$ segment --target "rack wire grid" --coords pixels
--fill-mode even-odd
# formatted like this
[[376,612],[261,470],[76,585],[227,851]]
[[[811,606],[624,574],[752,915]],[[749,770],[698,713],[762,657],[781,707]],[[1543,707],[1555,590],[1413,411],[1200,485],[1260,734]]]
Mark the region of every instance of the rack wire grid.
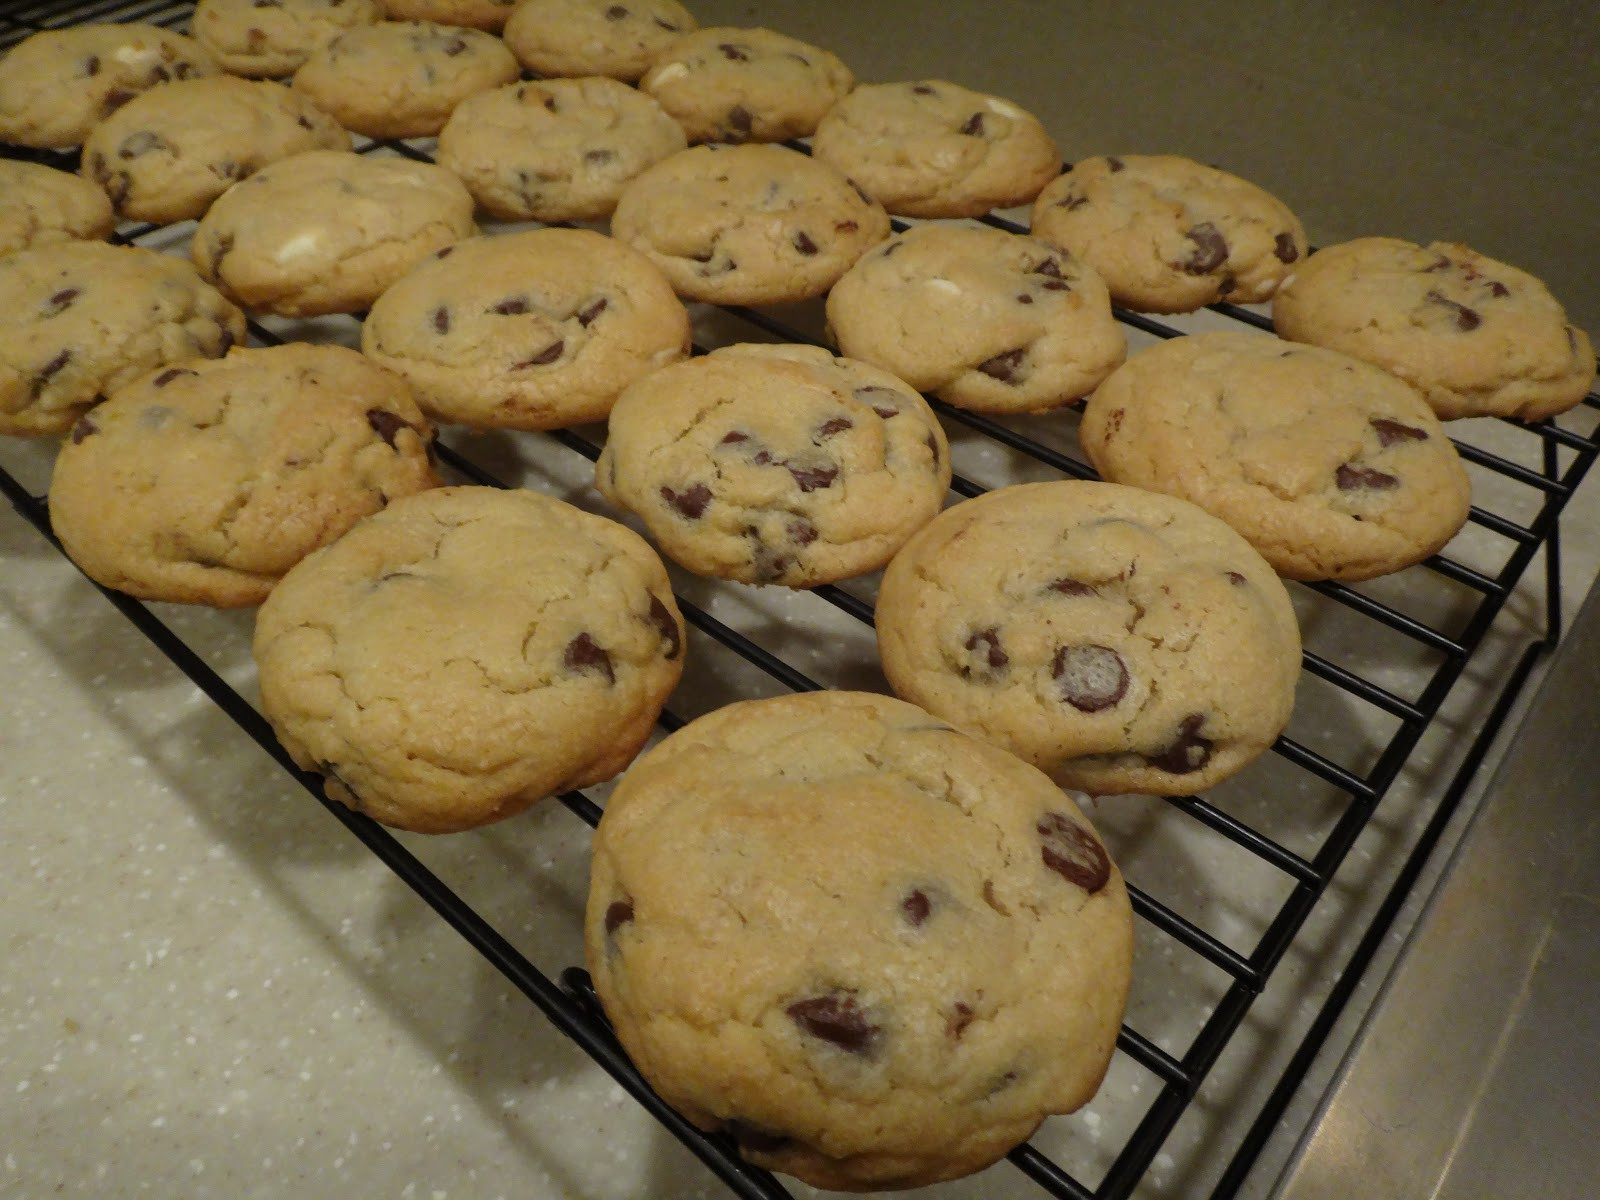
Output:
[[[1091,809],[1127,874],[1142,949],[1132,998],[1111,1075],[1133,1079],[1121,1110],[1096,1119],[1115,1135],[1092,1144],[1051,1133],[1059,1117],[1008,1157],[1044,1194],[1076,1200],[1121,1200],[1138,1190],[1230,1048],[1251,1078],[1218,1101],[1242,1104],[1243,1114],[1207,1146],[1199,1176],[1214,1198],[1236,1196],[1417,884],[1526,682],[1561,630],[1560,515],[1600,450],[1600,395],[1567,415],[1535,424],[1483,419],[1452,424],[1453,440],[1473,476],[1474,502],[1467,528],[1444,552],[1394,577],[1354,587],[1333,583],[1290,584],[1307,642],[1296,718],[1262,763],[1205,797],[1139,798]],[[101,587],[107,599],[313,797],[739,1196],[768,1200],[791,1195],[775,1177],[742,1161],[729,1139],[697,1130],[658,1098],[619,1049],[584,970],[573,965],[547,972],[389,830],[321,796],[321,777],[295,768],[257,709],[151,607]],[[987,418],[929,399],[951,436],[955,496],[969,498],[1016,478],[1096,477],[1077,452],[1075,411],[1019,418]],[[768,635],[772,621],[741,622],[750,590],[674,574],[678,603],[699,637],[690,656],[732,654],[763,678],[746,693],[883,684],[857,661],[821,681],[795,665],[799,657],[837,666],[838,657]],[[441,465],[461,482],[558,489],[599,456],[604,434],[598,427],[492,439],[446,428],[437,445]],[[1141,875],[1140,836],[1154,824],[1163,838],[1200,839],[1277,882],[1258,893],[1276,897],[1240,918],[1163,885],[1162,870]],[[1281,1013],[1240,1039],[1265,991],[1317,919],[1346,926],[1308,1013]],[[695,304],[696,352],[737,339],[823,343],[817,305],[713,309]],[[147,21],[185,30],[192,4],[36,3],[0,13],[0,53],[37,30],[95,21]],[[839,618],[870,644],[875,577],[786,596],[780,620],[848,648]],[[1117,309],[1131,347],[1207,328],[1272,329],[1261,311],[1221,303],[1200,314],[1159,320]],[[250,321],[254,344],[321,337],[353,343],[357,322],[290,325],[269,318]],[[1347,884],[1354,846],[1389,806],[1397,806],[1374,888],[1364,876]],[[1509,621],[1522,631],[1495,638],[1496,624],[1517,589],[1541,551],[1545,568],[1542,612]],[[0,491],[52,543],[47,501],[0,465]],[[171,249],[184,243],[187,229],[123,223],[113,240]],[[357,139],[357,150],[431,160],[432,142]],[[603,812],[602,789],[562,794],[559,802],[592,829]],[[1447,711],[1457,684],[1473,668],[1493,681],[1458,713]],[[75,171],[77,154],[0,147],[5,154]],[[1145,960],[1165,959],[1168,987],[1141,987]],[[669,709],[659,723],[669,733],[690,718]],[[1015,233],[1026,227],[992,214],[982,222]],[[1184,983],[1198,973],[1216,978],[1209,992]],[[1278,815],[1290,797],[1299,811],[1289,826]],[[1420,766],[1415,786],[1396,787],[1406,770]],[[1351,726],[1368,730],[1357,737],[1328,736]],[[1431,736],[1447,748],[1419,750]],[[1329,897],[1342,888],[1366,899]],[[1264,1052],[1268,1071],[1251,1070]]]

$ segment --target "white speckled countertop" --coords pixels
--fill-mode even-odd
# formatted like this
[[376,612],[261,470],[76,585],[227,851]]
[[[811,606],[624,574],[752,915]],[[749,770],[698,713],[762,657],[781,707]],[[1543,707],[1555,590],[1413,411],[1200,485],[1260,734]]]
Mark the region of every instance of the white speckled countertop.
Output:
[[[321,1197],[693,1197],[728,1193],[217,709],[9,506],[0,508],[0,1034],[0,1196]],[[1152,7],[1098,5],[1088,14],[1039,0],[921,5],[885,0],[849,5],[695,1],[702,23],[763,24],[834,48],[867,80],[942,76],[1011,97],[1042,116],[1068,156],[1107,151],[1171,151],[1218,163],[1270,186],[1301,212],[1316,243],[1373,232],[1459,239],[1545,276],[1579,322],[1600,327],[1600,296],[1591,279],[1600,160],[1594,141],[1588,5],[1548,3],[1473,14],[1426,6],[1191,3],[1167,23]],[[408,844],[548,972],[578,962],[586,832],[566,811],[553,804],[488,831]],[[250,694],[249,614],[157,609],[222,674]],[[1571,612],[1600,567],[1600,483],[1591,480],[1568,513],[1563,574]],[[1156,1159],[1142,1196],[1192,1195],[1187,1180],[1207,1177],[1205,1133],[1186,1133]],[[867,678],[858,630],[802,647],[799,665],[841,684]],[[51,446],[13,441],[0,447],[0,463],[38,492],[47,485]],[[1471,691],[1499,670],[1489,659],[1470,670],[1439,737],[1466,737],[1476,717]],[[947,1196],[1038,1195],[1007,1165]],[[1119,1118],[1090,1109],[1059,1135],[1093,1150]],[[1533,576],[1504,619],[1524,631],[1538,622],[1540,587]],[[1402,786],[1419,794],[1442,785],[1427,751]],[[1186,984],[1154,970],[1147,1011]],[[531,482],[582,499],[583,480],[556,476]],[[1138,1089],[1138,1076],[1114,1068],[1107,1092]],[[1171,955],[1152,938],[1140,947],[1146,965]],[[1251,1021],[1240,1038],[1247,1048],[1272,1039]],[[1357,857],[1384,853],[1382,822]],[[1102,804],[1095,819],[1129,825]],[[1288,979],[1313,972],[1291,959]]]

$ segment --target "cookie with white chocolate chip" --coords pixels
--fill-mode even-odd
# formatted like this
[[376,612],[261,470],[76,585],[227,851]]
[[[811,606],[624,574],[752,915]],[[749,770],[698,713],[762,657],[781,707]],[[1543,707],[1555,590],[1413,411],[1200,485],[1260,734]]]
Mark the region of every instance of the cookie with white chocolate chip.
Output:
[[520,0],[503,30],[504,41],[524,67],[543,76],[571,77],[601,75],[632,83],[640,78],[666,49],[681,36],[698,28],[694,16],[674,0]]
[[1063,246],[1095,268],[1105,280],[1115,302],[1135,311],[1170,313],[1191,311],[1215,302],[1258,303],[1271,298],[1283,280],[1306,255],[1307,243],[1301,223],[1284,203],[1261,187],[1222,170],[1175,155],[1125,155],[1087,158],[1078,162],[1039,193],[1032,211],[1033,234]]
[[391,501],[437,484],[430,462],[431,430],[403,381],[344,346],[293,344],[231,351],[226,357],[161,368],[133,382],[78,420],[56,459],[50,490],[50,522],[68,554],[93,580],[144,599],[233,608],[260,604],[283,574],[304,557]]
[[1124,359],[1127,339],[1112,314],[1107,289],[1094,271],[1049,242],[992,228],[931,224],[912,227],[867,253],[833,286],[826,307],[829,330],[844,354],[878,364],[917,388],[964,409],[996,413],[1040,411],[1078,400],[1093,388]]
[[664,277],[646,258],[611,238],[583,229],[550,228],[464,241],[423,262],[389,288],[373,306],[361,331],[364,353],[410,380],[425,411],[436,419],[481,428],[554,429],[605,419],[623,388],[652,371],[686,356],[690,347],[689,315]]
[[1059,150],[1039,120],[1008,100],[979,93],[942,79],[860,86],[838,102],[821,121],[812,144],[814,155],[839,169],[892,214],[922,218],[979,216],[993,209],[1030,203],[1061,168]]
[[1028,1138],[1047,1114],[1075,1111],[1097,1090],[1112,1053],[1129,986],[1133,928],[1126,886],[1100,838],[1074,804],[1040,772],[892,697],[832,691],[739,702],[697,719],[640,757],[614,791],[597,830],[585,925],[586,955],[597,991],[626,1051],[658,1092],[694,1124],[731,1135],[745,1159],[824,1188],[875,1191],[919,1186],[979,1171]]
[[1216,333],[1176,338],[1141,351],[1110,376],[1087,402],[1079,433],[1086,454],[1104,479],[1183,496],[1242,533],[1285,578],[1357,581],[1397,571],[1440,550],[1464,524],[1471,504],[1468,475],[1438,418],[1412,387],[1375,366],[1339,353],[1253,333]]
[[1418,389],[1440,417],[1447,420],[1482,415],[1538,420],[1558,414],[1580,403],[1594,383],[1597,365],[1589,337],[1567,320],[1564,309],[1538,278],[1458,243],[1435,242],[1425,247],[1396,238],[1368,237],[1323,248],[1298,267],[1274,301],[1273,321],[1280,336],[1337,350],[1383,367]]
[[1297,620],[1282,581],[1242,535],[1186,500],[1114,483],[1067,480],[1002,488],[948,509],[906,543],[885,572],[876,609],[881,664],[896,693],[960,727],[1005,747],[1066,785],[1090,793],[1186,794],[1213,786],[1244,768],[1271,745],[1289,719],[1302,660]]
[[378,0],[258,0],[198,0],[191,24],[194,38],[214,54],[227,72],[253,78],[273,78],[291,75],[316,50],[349,28],[378,22],[384,10]]
[[666,556],[699,574],[751,583],[809,587],[865,573],[883,565],[913,532],[939,512],[952,475],[944,430],[920,395],[883,370],[804,345],[743,345],[725,347],[649,375],[625,390],[611,414],[607,444],[596,466],[596,485],[610,501],[639,515]]
[[661,561],[641,538],[623,526],[527,489],[446,486],[400,499],[292,567],[259,610],[253,646],[264,713],[295,762],[324,776],[327,796],[387,824],[427,834],[463,830],[508,818],[556,792],[602,782],[619,772],[643,746],[683,668],[685,632]]

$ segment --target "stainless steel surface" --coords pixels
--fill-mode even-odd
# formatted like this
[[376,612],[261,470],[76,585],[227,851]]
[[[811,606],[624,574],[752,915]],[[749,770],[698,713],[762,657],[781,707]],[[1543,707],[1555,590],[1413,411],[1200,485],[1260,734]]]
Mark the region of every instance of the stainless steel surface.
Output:
[[1484,1197],[1567,1198],[1594,1195],[1600,1169],[1600,1090],[1593,1075],[1600,1058],[1600,808],[1600,738],[1594,736],[1600,703],[1595,676],[1600,664],[1600,588],[1583,605],[1468,829],[1276,1194],[1280,1200],[1343,1200],[1358,1195],[1466,1200]]

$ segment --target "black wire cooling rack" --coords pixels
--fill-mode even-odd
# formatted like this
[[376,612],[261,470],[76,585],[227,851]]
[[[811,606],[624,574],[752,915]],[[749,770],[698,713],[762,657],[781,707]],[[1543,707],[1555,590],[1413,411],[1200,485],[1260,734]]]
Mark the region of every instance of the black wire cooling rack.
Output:
[[[1414,888],[1543,651],[1554,644],[1561,627],[1559,515],[1600,451],[1600,396],[1568,415],[1536,424],[1502,421],[1456,422],[1450,429],[1475,481],[1468,531],[1441,554],[1403,573],[1407,585],[1292,584],[1303,625],[1343,627],[1338,645],[1386,642],[1413,667],[1402,689],[1368,656],[1346,662],[1307,637],[1303,691],[1320,687],[1386,730],[1378,739],[1325,745],[1295,722],[1273,748],[1271,786],[1336,798],[1323,828],[1296,849],[1258,818],[1261,805],[1232,794],[1156,801],[1157,820],[1200,828],[1243,853],[1280,882],[1281,899],[1254,915],[1246,945],[1129,871],[1131,897],[1143,938],[1166,938],[1225,979],[1219,994],[1193,1015],[1185,1045],[1170,1047],[1128,1021],[1118,1037],[1119,1054],[1157,1085],[1102,1169],[1051,1156],[1034,1141],[1009,1156],[1044,1194],[1076,1200],[1119,1200],[1134,1193],[1314,914],[1446,705],[1462,674],[1482,662],[1492,630],[1537,555],[1544,558],[1544,608],[1507,663],[1490,665],[1498,681],[1460,724],[1478,735],[1450,753],[1450,774],[1407,813],[1408,832],[1378,901],[1363,910],[1361,928],[1334,968],[1309,1020],[1298,1023],[1266,1086],[1253,1092],[1247,1118],[1226,1142],[1209,1147],[1216,1160],[1206,1179],[1214,1198],[1236,1195]],[[775,1177],[742,1163],[729,1140],[697,1130],[657,1098],[621,1053],[582,968],[568,967],[552,979],[383,827],[322,797],[320,777],[296,769],[257,710],[148,606],[101,588],[113,605],[318,801],[739,1196],[770,1200],[790,1194]],[[971,449],[984,444],[1033,478],[1095,476],[1077,454],[1073,417],[991,419],[931,401],[952,435],[952,445],[979,469],[957,473],[951,491],[966,499],[988,490],[974,475],[994,476],[993,455]],[[101,20],[146,21],[185,29],[192,5],[101,2],[15,4],[0,12],[0,52],[38,30]],[[683,615],[702,637],[740,657],[780,690],[824,687],[769,644],[679,594]],[[815,314],[729,308],[696,323],[719,329],[717,340],[817,341]],[[514,487],[479,459],[474,441],[445,434],[438,445],[441,464],[465,482]],[[516,436],[546,455],[598,457],[603,432],[577,430]],[[873,622],[870,584],[816,587],[809,595],[854,621]],[[0,467],[0,491],[51,542],[47,502]],[[1119,310],[1131,340],[1180,336],[1194,326],[1188,317],[1166,322]],[[1206,326],[1272,328],[1259,312],[1224,304],[1205,313]],[[429,159],[431,143],[357,141],[359,150]],[[603,809],[580,791],[558,798],[572,814],[593,828]],[[75,170],[75,155],[0,147],[2,153]],[[168,233],[155,225],[123,226],[116,241],[160,243]],[[276,345],[285,337],[253,320],[252,341]],[[669,710],[660,723],[669,732],[685,722]],[[1016,232],[1024,227],[992,216],[986,222]]]

